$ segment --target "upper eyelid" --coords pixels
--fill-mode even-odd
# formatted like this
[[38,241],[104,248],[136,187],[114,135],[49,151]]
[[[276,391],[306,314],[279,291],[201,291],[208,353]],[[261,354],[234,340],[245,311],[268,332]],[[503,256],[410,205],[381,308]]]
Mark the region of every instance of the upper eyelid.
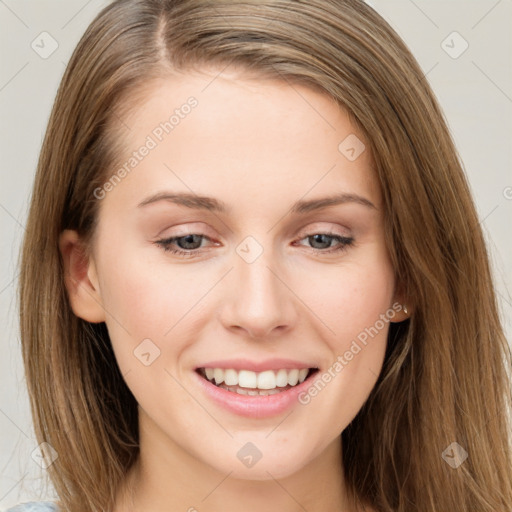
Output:
[[[313,234],[332,234],[338,236],[350,237],[352,230],[347,227],[349,226],[342,226],[348,233],[342,233],[338,232],[342,227],[334,222],[320,221],[312,223],[310,227],[303,228],[297,231],[295,236],[307,236]],[[205,229],[204,227],[199,228],[185,228],[184,232],[161,237],[166,239],[173,238],[177,238],[193,234],[202,235],[210,238],[214,238],[214,235],[209,236],[208,232],[211,231],[209,228]],[[328,228],[321,226],[322,225],[328,225]],[[203,224],[200,221],[199,224]],[[195,224],[194,222],[189,224]]]

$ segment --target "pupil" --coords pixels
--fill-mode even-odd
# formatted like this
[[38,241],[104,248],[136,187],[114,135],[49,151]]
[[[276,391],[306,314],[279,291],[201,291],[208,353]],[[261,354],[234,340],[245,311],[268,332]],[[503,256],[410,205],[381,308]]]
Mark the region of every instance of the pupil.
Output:
[[[181,237],[180,236],[179,243],[180,247],[184,249],[193,249],[197,247],[190,247],[188,246],[189,244],[194,245],[198,243],[199,240],[199,246],[200,244],[200,235],[199,235],[192,234]],[[190,240],[195,240],[195,242]],[[184,243],[183,245],[183,241],[185,241]],[[185,245],[185,247],[182,246]]]
[[329,235],[322,234],[313,235],[311,238],[313,239],[313,244],[319,242],[317,243],[324,244],[326,248],[330,246],[330,242],[329,241],[325,242],[326,241],[322,242],[322,238],[326,238],[327,240],[331,239]]

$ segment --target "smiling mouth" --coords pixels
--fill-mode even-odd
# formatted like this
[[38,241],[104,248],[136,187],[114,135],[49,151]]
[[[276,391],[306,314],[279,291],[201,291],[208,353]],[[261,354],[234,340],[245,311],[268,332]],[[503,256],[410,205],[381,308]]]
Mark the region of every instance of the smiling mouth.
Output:
[[316,368],[268,370],[261,372],[255,372],[247,370],[240,370],[216,368],[198,368],[196,371],[199,375],[212,384],[225,390],[243,395],[260,396],[274,395],[288,390],[302,383],[320,370]]

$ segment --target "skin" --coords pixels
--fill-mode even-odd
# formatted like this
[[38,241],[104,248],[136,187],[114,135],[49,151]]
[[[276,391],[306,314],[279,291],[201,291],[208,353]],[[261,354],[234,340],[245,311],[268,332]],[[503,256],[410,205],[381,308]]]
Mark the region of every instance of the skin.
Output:
[[[286,357],[311,362],[326,372],[364,329],[370,327],[401,298],[395,292],[395,281],[384,238],[382,200],[368,149],[351,162],[337,148],[350,133],[365,139],[331,98],[305,87],[275,80],[252,80],[235,71],[200,70],[156,81],[143,102],[121,120],[127,160],[161,121],[193,95],[199,104],[118,184],[100,200],[99,221],[90,258],[84,260],[77,233],[66,229],[60,239],[70,303],[76,315],[91,322],[106,322],[119,367],[139,406],[141,458],[119,491],[116,512],[135,510],[262,511],[351,511],[343,483],[340,434],[364,404],[382,369],[389,323],[307,405],[296,403],[291,411],[266,419],[243,418],[214,404],[196,384],[193,371],[200,363],[215,359]],[[138,208],[140,202],[160,191],[187,192],[214,197],[225,202],[232,211],[223,213],[188,208],[163,200]],[[290,214],[291,205],[297,200],[320,198],[339,192],[357,194],[372,202],[375,209],[352,201],[304,214]],[[172,254],[154,241],[193,233],[206,235],[195,244],[201,252],[192,258]],[[160,355],[147,367],[134,356],[134,349],[148,337],[160,350]],[[235,250],[248,235],[255,239],[264,252],[249,264]],[[249,469],[237,457],[238,450],[249,441],[264,455]],[[341,251],[326,253],[341,244],[334,238],[316,241],[308,236],[331,232],[354,240]],[[391,321],[402,321],[407,316],[401,311]]]

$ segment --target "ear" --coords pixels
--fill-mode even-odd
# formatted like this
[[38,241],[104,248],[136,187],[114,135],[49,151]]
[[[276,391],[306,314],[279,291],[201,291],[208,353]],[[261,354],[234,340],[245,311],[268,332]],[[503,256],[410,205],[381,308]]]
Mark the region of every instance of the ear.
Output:
[[63,262],[64,270],[64,279],[71,307],[76,316],[93,323],[97,323],[105,321],[105,313],[102,302],[95,265],[92,257],[87,256],[85,248],[76,231],[72,230],[64,230],[59,237],[59,247]]

